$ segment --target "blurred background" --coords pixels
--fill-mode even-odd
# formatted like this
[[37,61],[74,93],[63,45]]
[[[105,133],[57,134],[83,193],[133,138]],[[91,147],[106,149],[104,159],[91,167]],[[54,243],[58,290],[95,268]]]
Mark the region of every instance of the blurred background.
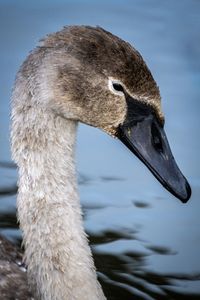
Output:
[[113,139],[96,129],[83,125],[79,125],[77,155],[80,194],[84,212],[85,227],[88,232],[100,281],[108,299],[200,299],[200,170],[199,165],[200,141],[199,137],[200,123],[200,11],[200,1],[194,0],[172,1],[144,0],[92,1],[64,0],[50,1],[0,0],[0,174],[0,233],[19,245],[21,237],[16,220],[17,169],[11,160],[9,146],[9,117],[11,92],[16,72],[30,50],[35,47],[39,39],[48,33],[56,31],[69,24],[99,25],[131,43],[143,56],[160,88],[166,120],[165,128],[174,155],[182,171],[191,184],[193,192],[192,197],[187,204],[183,204],[171,195],[161,186],[140,161],[135,157],[118,141]]

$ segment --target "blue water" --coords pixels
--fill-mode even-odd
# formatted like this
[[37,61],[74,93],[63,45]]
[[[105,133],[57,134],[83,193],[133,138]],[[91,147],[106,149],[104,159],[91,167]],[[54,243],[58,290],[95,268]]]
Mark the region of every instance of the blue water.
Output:
[[200,299],[200,198],[200,172],[199,163],[200,141],[199,137],[200,121],[199,115],[200,109],[200,2],[196,0],[168,1],[149,0],[119,1],[66,1],[62,0],[52,1],[25,1],[0,0],[0,146],[0,232],[16,243],[21,236],[16,224],[15,210],[17,172],[11,161],[9,147],[9,104],[12,86],[17,69],[28,53],[45,34],[59,30],[65,24],[80,24],[99,25],[128,41],[140,51],[152,72],[160,88],[166,120],[165,128],[175,157],[181,169],[190,182],[193,191],[192,198],[187,204],[183,204],[163,189],[141,162],[135,157],[118,141],[113,139],[96,129],[83,125],[79,126],[77,154],[81,200],[84,211],[85,226],[89,235],[100,280],[108,299],[154,299],[196,299]]

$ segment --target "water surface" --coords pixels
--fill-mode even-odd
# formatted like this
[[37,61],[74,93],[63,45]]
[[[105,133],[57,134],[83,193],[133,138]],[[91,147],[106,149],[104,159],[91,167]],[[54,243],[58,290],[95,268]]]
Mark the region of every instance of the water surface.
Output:
[[15,166],[11,161],[9,147],[9,105],[11,90],[15,74],[20,64],[39,39],[47,33],[55,31],[68,24],[80,24],[99,25],[128,41],[140,51],[152,72],[160,88],[166,120],[166,131],[175,157],[181,169],[190,182],[193,192],[191,200],[185,205],[165,191],[145,167],[118,141],[113,139],[96,129],[83,125],[79,126],[77,154],[81,200],[84,211],[85,227],[89,235],[100,280],[108,299],[200,299],[200,220],[199,216],[200,206],[199,136],[200,76],[200,2],[195,0],[171,1],[146,0],[122,1],[50,1],[0,0],[0,32],[1,36],[0,77],[0,202],[0,232],[14,242],[19,243],[21,236],[16,222],[15,211],[17,173]]

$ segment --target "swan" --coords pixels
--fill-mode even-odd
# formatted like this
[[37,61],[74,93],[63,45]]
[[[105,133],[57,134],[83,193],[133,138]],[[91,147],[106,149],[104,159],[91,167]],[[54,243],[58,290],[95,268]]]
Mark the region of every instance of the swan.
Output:
[[[66,26],[60,31],[46,36],[34,50],[30,53],[18,71],[12,95],[11,128],[11,144],[12,156],[18,167],[19,174],[17,203],[18,217],[23,237],[23,244],[25,248],[24,259],[27,269],[28,285],[35,299],[50,300],[101,300],[106,299],[98,281],[92,256],[87,237],[83,227],[82,213],[78,193],[74,152],[76,140],[76,133],[78,121],[99,128],[113,137],[118,139],[136,155],[149,169],[162,185],[183,202],[187,202],[191,194],[190,186],[176,164],[171,152],[164,129],[164,117],[161,107],[161,99],[158,87],[140,54],[131,45],[100,27],[80,26]],[[20,279],[26,281],[26,274]]]

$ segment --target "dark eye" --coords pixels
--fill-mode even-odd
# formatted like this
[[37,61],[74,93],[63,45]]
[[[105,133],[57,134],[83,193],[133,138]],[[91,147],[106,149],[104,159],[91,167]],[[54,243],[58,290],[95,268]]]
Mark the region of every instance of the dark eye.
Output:
[[124,90],[121,84],[117,83],[113,83],[113,88],[115,91],[124,92]]

